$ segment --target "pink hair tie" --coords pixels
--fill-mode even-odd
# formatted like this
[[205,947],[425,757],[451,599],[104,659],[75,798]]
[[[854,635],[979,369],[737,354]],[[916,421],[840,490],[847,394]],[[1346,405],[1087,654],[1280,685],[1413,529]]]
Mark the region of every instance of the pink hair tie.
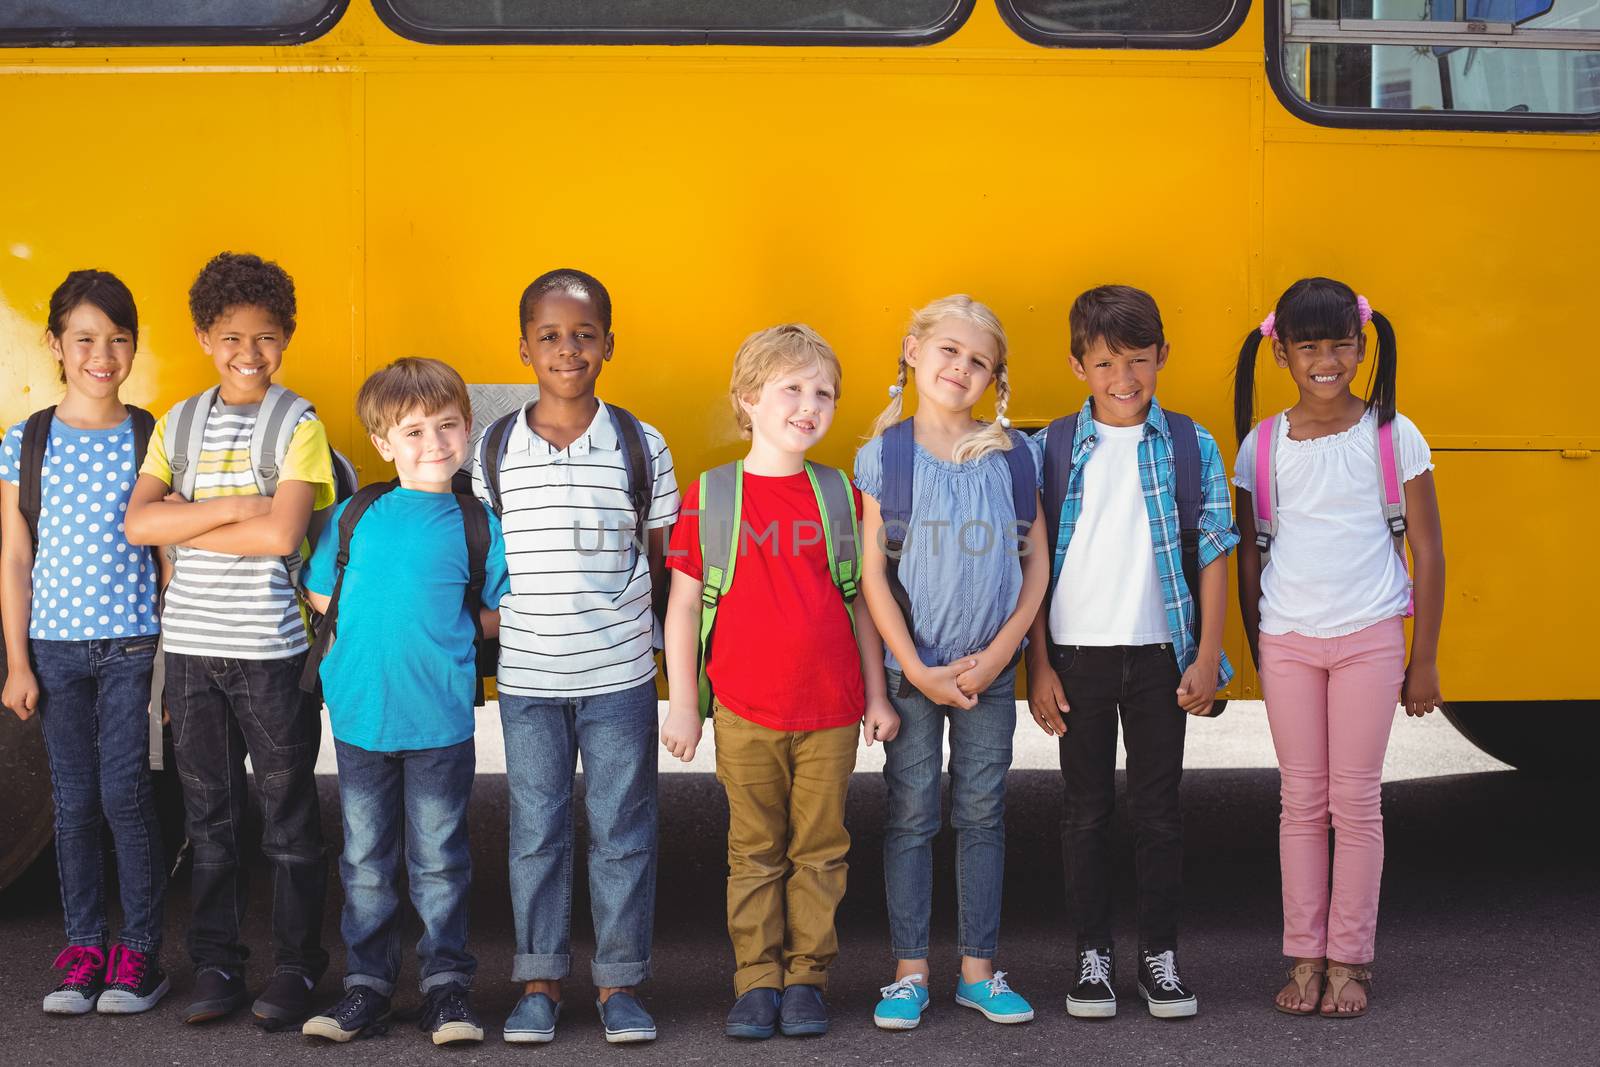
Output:
[[1367,298],[1361,295],[1357,295],[1356,302],[1361,323],[1363,327],[1371,321],[1373,312]]
[[1267,338],[1272,338],[1276,337],[1275,328],[1275,312],[1269,312],[1260,324],[1259,331],[1262,337]]

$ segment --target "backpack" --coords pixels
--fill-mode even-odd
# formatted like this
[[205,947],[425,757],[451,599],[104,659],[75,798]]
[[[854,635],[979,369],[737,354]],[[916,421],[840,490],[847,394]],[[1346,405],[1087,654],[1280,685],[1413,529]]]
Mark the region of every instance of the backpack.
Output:
[[[1201,615],[1199,595],[1199,521],[1203,503],[1202,473],[1197,428],[1191,417],[1169,410],[1164,410],[1172,445],[1175,480],[1175,499],[1180,523],[1181,571],[1194,603],[1193,637],[1198,642],[1201,630]],[[1044,463],[1044,502],[1049,550],[1052,554],[1052,570],[1045,605],[1050,603],[1059,578],[1054,569],[1053,558],[1072,462],[1073,445],[1081,412],[1055,419],[1048,427]],[[1221,715],[1228,702],[1217,698],[1209,717]]]
[[[485,702],[483,679],[494,675],[498,664],[498,642],[484,637],[478,613],[486,577],[486,563],[491,541],[487,507],[473,496],[456,493],[455,497],[462,515],[467,552],[469,576],[464,596],[474,626],[475,678],[474,704],[481,707]],[[335,579],[328,610],[316,620],[314,638],[306,659],[300,682],[300,689],[321,701],[320,666],[336,634],[343,577],[349,561],[351,543],[356,525],[373,503],[399,485],[398,480],[364,486],[352,494],[337,524],[338,548],[335,563]]]
[[[19,463],[18,504],[28,526],[35,552],[38,546],[38,528],[42,503],[43,463],[56,406],[52,405],[29,416],[23,430]],[[148,757],[150,770],[161,770],[165,764],[162,727],[162,704],[164,685],[164,659],[159,638],[152,677],[148,722]],[[144,462],[156,420],[150,412],[134,405],[127,404],[132,423],[135,481]],[[159,584],[159,548],[152,546],[150,550]]]
[[[914,640],[915,632],[909,595],[899,576],[899,565],[905,541],[910,531],[913,496],[915,444],[913,418],[907,418],[889,427],[882,435],[883,488],[879,505],[882,517],[888,586]],[[1003,453],[1008,467],[1019,534],[1025,535],[1037,517],[1037,476],[1025,436],[1018,431],[1010,430],[1011,448]],[[910,695],[915,687],[903,675],[898,694],[902,699]]]
[[[699,709],[702,720],[711,713],[712,695],[708,673],[709,649],[720,599],[727,594],[733,583],[742,530],[743,460],[702,473],[698,485],[699,518],[698,529],[704,576],[699,643]],[[840,593],[854,628],[854,619],[849,610],[859,592],[860,566],[859,530],[850,478],[844,471],[806,461],[805,466],[821,515],[830,576]]]
[[[1275,455],[1278,425],[1281,415],[1272,415],[1262,421],[1257,433],[1255,464],[1255,492],[1251,496],[1256,529],[1255,541],[1264,569],[1278,526],[1278,489],[1276,479]],[[1406,506],[1398,471],[1394,439],[1394,425],[1391,419],[1376,426],[1377,448],[1380,471],[1380,487],[1379,498],[1385,520],[1393,538],[1394,548],[1409,576],[1409,566],[1405,552]],[[1413,616],[1414,604],[1409,593],[1405,617]]]
[[[311,402],[277,383],[270,385],[259,407],[249,446],[250,462],[259,494],[273,497],[296,426],[306,413],[316,411]],[[192,501],[207,418],[217,400],[219,389],[214,386],[175,405],[169,417],[166,440],[173,490]],[[336,502],[348,499],[357,489],[357,475],[352,462],[330,446]],[[314,546],[326,523],[326,509],[313,512],[306,538]]]

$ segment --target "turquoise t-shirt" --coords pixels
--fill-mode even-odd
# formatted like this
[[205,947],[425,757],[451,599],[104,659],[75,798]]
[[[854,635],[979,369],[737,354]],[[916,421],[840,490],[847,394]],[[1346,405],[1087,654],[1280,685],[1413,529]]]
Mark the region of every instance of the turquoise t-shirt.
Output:
[[[473,618],[464,600],[469,571],[462,515],[454,495],[396,488],[374,501],[355,527],[342,587],[336,637],[319,670],[335,738],[368,751],[389,752],[447,747],[473,736],[475,675]],[[320,595],[332,595],[338,546],[337,524],[348,501],[335,506],[305,573],[305,588]],[[495,610],[509,587],[499,519],[492,514],[482,605]]]
[[[43,456],[38,544],[32,573],[31,639],[73,641],[148,636],[158,633],[156,568],[150,548],[128,544],[124,532],[125,512],[137,473],[131,416],[116,427],[105,429],[76,429],[54,417]],[[23,422],[8,430],[0,447],[0,479],[20,486]]]

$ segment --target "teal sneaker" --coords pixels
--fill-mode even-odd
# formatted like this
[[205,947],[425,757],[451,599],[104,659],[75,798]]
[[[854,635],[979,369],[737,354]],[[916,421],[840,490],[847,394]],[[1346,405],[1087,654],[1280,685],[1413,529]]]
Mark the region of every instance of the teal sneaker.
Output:
[[1025,1023],[1034,1019],[1034,1011],[1025,999],[1011,989],[1005,980],[1005,972],[997,971],[991,979],[974,983],[958,982],[955,998],[959,1005],[977,1010],[992,1022],[1007,1024]]
[[888,986],[882,987],[880,991],[882,998],[874,1012],[874,1023],[878,1028],[888,1030],[911,1030],[919,1025],[922,1013],[926,1010],[930,1000],[924,977],[919,974],[913,974]]

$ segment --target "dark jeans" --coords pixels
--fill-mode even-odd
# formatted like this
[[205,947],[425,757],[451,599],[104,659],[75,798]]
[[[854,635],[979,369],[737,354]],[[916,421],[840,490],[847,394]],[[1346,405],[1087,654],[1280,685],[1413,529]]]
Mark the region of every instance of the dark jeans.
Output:
[[165,877],[162,842],[155,810],[153,784],[147,766],[147,715],[156,636],[73,641],[33,640],[30,647],[41,696],[39,706],[50,769],[55,812],[56,849],[68,944],[104,945],[108,939],[103,870],[102,820],[112,828],[123,917],[120,941],[139,952],[157,952],[161,943]]
[[249,952],[239,939],[247,899],[246,862],[241,853],[247,792],[243,761],[248,753],[263,806],[262,850],[273,870],[272,921],[275,969],[320,978],[329,959],[320,939],[327,875],[314,770],[321,734],[320,712],[298,689],[305,654],[283,659],[259,661],[171,654],[166,655],[166,698],[174,736],[177,768],[183,788],[188,835],[193,848],[192,913],[187,945],[194,964],[241,973]]
[[1069,912],[1076,927],[1078,949],[1111,946],[1111,851],[1114,806],[1114,782],[1119,708],[1127,753],[1127,801],[1134,837],[1139,947],[1156,950],[1175,948],[1182,895],[1183,850],[1180,787],[1187,716],[1177,703],[1176,690],[1181,678],[1171,644],[1101,647],[1082,646],[1051,649],[1051,661],[1062,681],[1070,711],[1065,717],[1067,732],[1060,740],[1060,760],[1065,786],[1063,848]]
[[411,751],[371,752],[335,739],[345,840],[340,865],[345,897],[340,929],[347,948],[345,988],[363,985],[392,997],[402,962],[399,882],[402,857],[407,869],[410,896],[424,929],[417,946],[422,991],[452,982],[470,986],[477,961],[466,950],[471,869],[467,815],[475,768],[475,747],[472,738],[452,746]]

